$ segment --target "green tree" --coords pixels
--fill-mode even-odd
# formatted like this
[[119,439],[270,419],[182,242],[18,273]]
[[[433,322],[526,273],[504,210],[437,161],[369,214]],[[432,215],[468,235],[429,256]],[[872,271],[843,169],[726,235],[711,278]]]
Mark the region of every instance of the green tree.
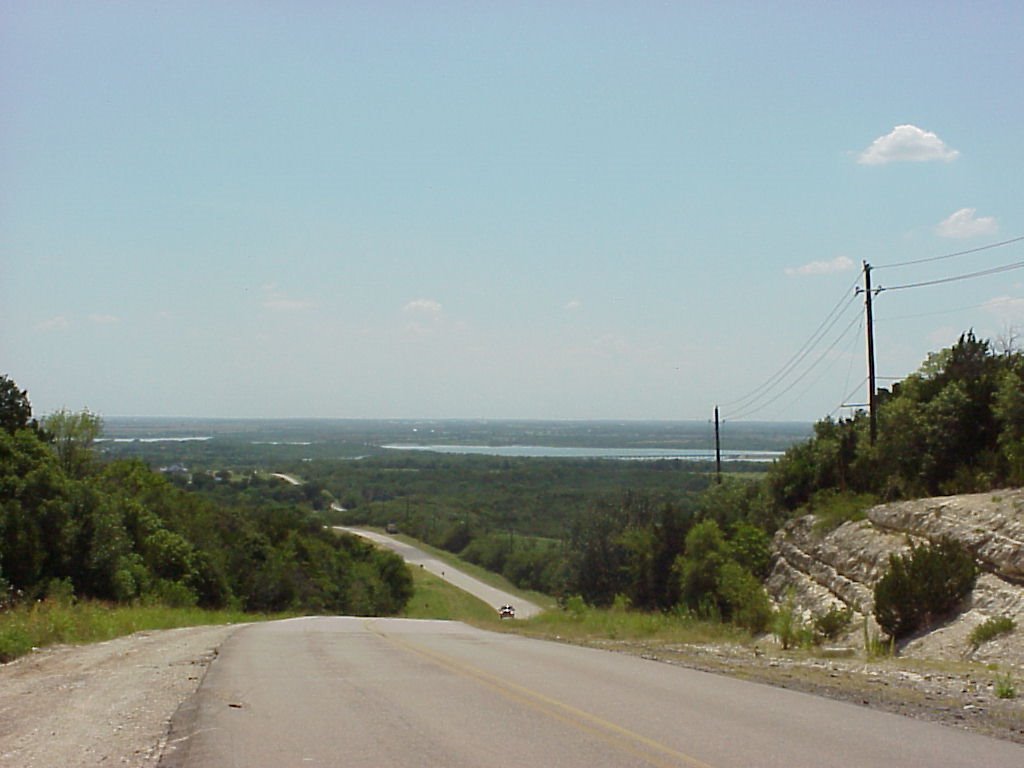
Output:
[[65,472],[72,476],[81,477],[88,471],[92,460],[92,446],[102,431],[102,420],[100,416],[89,411],[73,412],[66,409],[61,409],[46,417],[43,423],[43,427],[52,440],[60,463]]
[[732,622],[754,633],[763,632],[768,626],[772,617],[771,603],[761,581],[751,572],[735,561],[730,561],[723,564],[718,575],[718,594],[726,613]]
[[749,523],[740,522],[733,525],[728,544],[728,550],[731,558],[760,579],[766,578],[770,569],[771,557],[771,539],[763,529]]
[[42,588],[48,578],[62,578],[67,575],[61,571],[70,547],[68,524],[69,499],[67,479],[61,471],[52,453],[33,431],[21,430],[13,434],[0,429],[0,570],[15,589],[31,594]]
[[727,618],[722,612],[723,605],[719,597],[719,580],[721,567],[730,559],[725,538],[718,524],[709,519],[696,524],[691,528],[686,537],[684,554],[677,559],[676,568],[680,582],[681,597],[691,609],[699,610],[706,615],[716,615]]
[[709,618],[720,618],[756,632],[764,631],[771,618],[770,601],[758,577],[751,569],[751,565],[763,571],[767,570],[767,535],[752,525],[741,523],[732,529],[738,536],[732,541],[728,540],[716,522],[705,520],[694,525],[686,536],[685,553],[676,560],[676,569],[680,582],[681,597],[688,607]]
[[29,428],[35,425],[32,415],[32,411],[26,390],[19,390],[14,381],[6,375],[0,375],[0,429],[12,433],[19,429]]
[[588,514],[578,516],[573,522],[570,532],[570,547],[571,559],[568,592],[579,595],[592,605],[610,605],[617,594],[626,594],[629,590],[628,553],[621,536],[629,523],[623,507],[609,502],[599,502]]
[[994,411],[999,427],[998,444],[1003,458],[1007,466],[1007,474],[1009,482],[1015,485],[1024,485],[1024,374],[1021,370],[1024,366],[1009,367],[1001,373],[995,400]]

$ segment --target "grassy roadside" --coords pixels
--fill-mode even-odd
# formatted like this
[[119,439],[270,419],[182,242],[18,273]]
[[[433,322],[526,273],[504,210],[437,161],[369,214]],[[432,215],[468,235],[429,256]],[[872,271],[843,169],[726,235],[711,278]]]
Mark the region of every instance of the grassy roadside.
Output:
[[490,586],[520,597],[546,610],[554,609],[557,604],[555,599],[548,595],[538,592],[518,588],[503,576],[487,570],[481,567],[463,560],[451,552],[433,547],[419,540],[403,534],[391,534],[395,538],[405,543],[415,547]]
[[262,620],[269,617],[234,611],[211,611],[194,608],[171,608],[157,605],[137,606],[119,606],[93,601],[80,601],[76,602],[48,599],[42,601],[5,610],[0,613],[0,663],[5,663],[36,648],[57,644],[82,644],[102,641],[144,630],[154,630],[201,625],[238,623]]
[[401,616],[404,618],[464,621],[479,627],[492,628],[500,624],[500,620],[491,606],[430,573],[418,568],[411,569],[413,577],[415,593]]
[[457,620],[484,628],[497,629],[542,639],[552,639],[587,644],[609,641],[642,641],[660,644],[685,644],[728,643],[740,645],[753,643],[749,633],[727,624],[701,620],[688,615],[634,612],[620,605],[605,609],[593,608],[576,599],[571,599],[563,610],[550,595],[518,589],[502,576],[462,560],[452,553],[432,547],[408,536],[398,535],[396,537],[491,586],[517,595],[542,607],[545,612],[530,619],[501,621],[492,607],[421,569],[412,569],[416,592],[402,616],[410,618]]

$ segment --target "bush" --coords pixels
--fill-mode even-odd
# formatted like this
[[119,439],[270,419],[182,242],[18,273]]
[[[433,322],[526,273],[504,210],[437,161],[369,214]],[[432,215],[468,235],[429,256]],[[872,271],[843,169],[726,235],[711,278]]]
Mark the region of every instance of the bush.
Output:
[[772,610],[770,601],[761,583],[753,574],[738,563],[730,562],[722,566],[719,576],[719,594],[729,609],[730,617],[733,623],[755,634],[762,632],[768,627],[772,618]]
[[796,605],[795,597],[791,591],[772,618],[772,631],[784,651],[801,645],[801,631],[803,623]]
[[969,638],[970,644],[975,648],[1001,635],[1011,633],[1015,628],[1015,623],[1013,619],[1007,616],[989,618],[980,625],[974,628]]
[[1012,677],[1008,671],[1005,675],[997,676],[994,686],[994,692],[997,698],[1002,699],[1015,699],[1017,694]]
[[880,627],[894,639],[906,637],[920,628],[947,614],[973,589],[977,576],[977,567],[971,555],[960,543],[944,537],[939,543],[913,547],[908,555],[891,555],[889,569],[876,585],[874,591],[874,615]]
[[813,617],[813,623],[815,634],[819,639],[834,641],[847,631],[852,621],[853,609],[849,607],[841,609],[833,607],[827,613]]
[[578,595],[573,595],[566,598],[564,605],[564,609],[574,620],[582,620],[588,611],[588,606],[582,597]]

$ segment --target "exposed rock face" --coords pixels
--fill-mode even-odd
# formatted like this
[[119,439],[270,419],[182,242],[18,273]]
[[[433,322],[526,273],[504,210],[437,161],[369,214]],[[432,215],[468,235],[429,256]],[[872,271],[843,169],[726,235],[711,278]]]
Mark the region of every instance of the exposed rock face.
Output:
[[[962,612],[947,623],[911,640],[901,650],[906,654],[945,658],[970,658],[1024,666],[1024,488],[990,493],[923,499],[876,506],[868,511],[866,520],[847,523],[828,533],[817,532],[813,515],[791,521],[775,536],[773,569],[767,585],[773,598],[782,603],[790,594],[804,613],[820,615],[835,607],[855,610],[848,642],[862,642],[864,616],[868,618],[869,631],[878,632],[872,616],[874,585],[888,568],[890,554],[907,552],[912,545],[949,537],[961,542],[977,559],[983,571],[974,590],[962,606]],[[991,617],[1010,616],[1017,624],[1017,630],[974,650],[967,641],[972,629]]]

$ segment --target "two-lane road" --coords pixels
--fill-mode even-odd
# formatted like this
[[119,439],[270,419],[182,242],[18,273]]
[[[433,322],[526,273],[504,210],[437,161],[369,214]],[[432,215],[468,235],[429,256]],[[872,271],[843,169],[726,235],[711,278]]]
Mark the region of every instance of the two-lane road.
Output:
[[894,766],[902,768],[1013,767],[1024,766],[1024,747],[956,730],[802,694],[680,668],[629,656],[474,629],[456,622],[336,617],[297,619],[242,627],[224,644],[194,700],[178,714],[163,766],[268,768],[338,766],[385,768],[400,766],[556,766],[574,768],[635,766],[741,768],[848,768]]
[[518,618],[528,618],[540,612],[541,608],[530,602],[511,594],[488,585],[417,548],[391,536],[363,528],[335,526],[335,530],[343,531],[366,538],[399,554],[408,564],[419,566],[483,601],[491,605],[496,609],[505,604],[514,604]]

